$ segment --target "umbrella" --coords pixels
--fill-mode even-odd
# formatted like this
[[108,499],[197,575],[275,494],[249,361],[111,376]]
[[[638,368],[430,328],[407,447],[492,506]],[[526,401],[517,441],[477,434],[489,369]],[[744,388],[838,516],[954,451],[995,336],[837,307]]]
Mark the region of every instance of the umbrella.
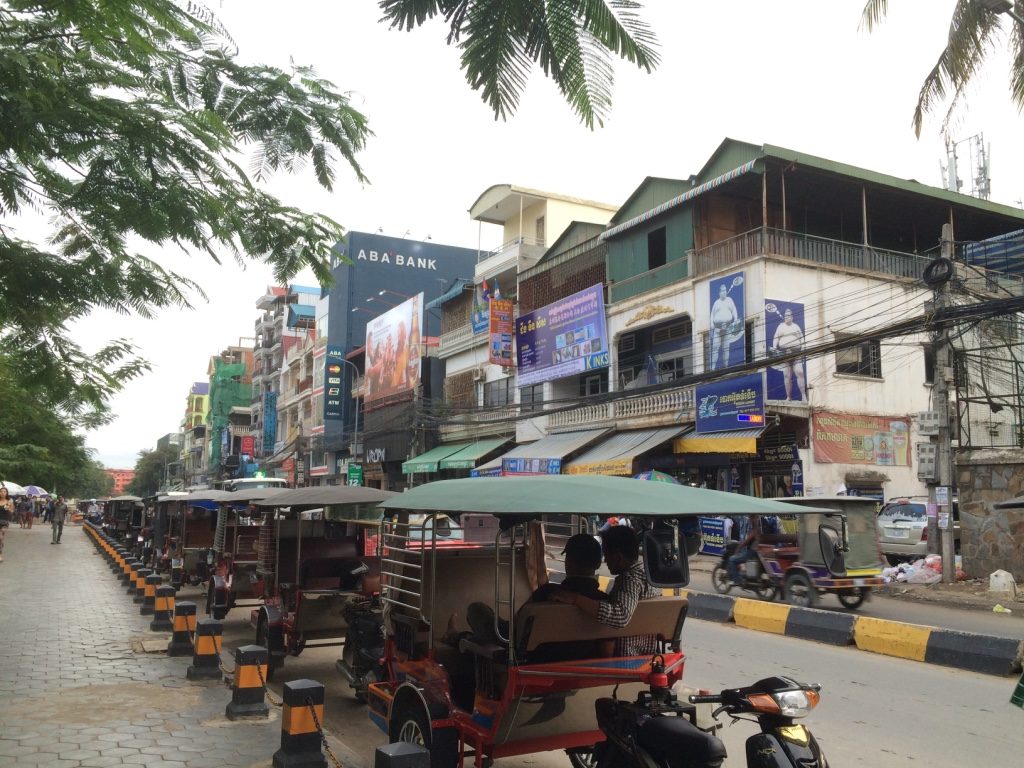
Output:
[[49,492],[42,488],[38,486],[34,485],[24,486],[24,493],[30,496],[50,496]]
[[7,489],[10,496],[24,495],[26,491],[25,488],[15,483],[8,481],[0,481],[0,484]]
[[642,472],[634,476],[635,479],[647,480],[651,481],[678,484],[680,482],[675,478],[665,473],[654,470]]

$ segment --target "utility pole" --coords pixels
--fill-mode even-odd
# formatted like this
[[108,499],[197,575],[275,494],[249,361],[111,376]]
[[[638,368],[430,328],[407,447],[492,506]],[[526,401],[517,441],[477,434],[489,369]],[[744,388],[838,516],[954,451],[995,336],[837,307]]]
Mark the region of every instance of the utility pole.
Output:
[[[930,552],[939,552],[942,556],[942,579],[945,584],[955,581],[955,571],[952,516],[952,445],[951,415],[949,404],[949,388],[953,381],[952,353],[948,329],[944,329],[934,335],[934,406],[938,416],[938,430],[936,450],[936,483],[929,488],[929,506],[937,511],[937,515],[928,517],[928,539]],[[951,225],[947,223],[942,226],[940,259],[947,259],[952,274],[953,270],[954,245]],[[934,285],[934,306],[937,313],[949,306],[948,279]],[[944,527],[938,524],[944,520]]]

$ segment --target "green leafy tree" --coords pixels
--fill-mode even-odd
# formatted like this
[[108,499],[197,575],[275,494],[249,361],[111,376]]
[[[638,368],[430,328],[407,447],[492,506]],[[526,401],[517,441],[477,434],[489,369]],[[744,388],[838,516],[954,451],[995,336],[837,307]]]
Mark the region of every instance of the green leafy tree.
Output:
[[[0,266],[6,295],[0,305],[0,341],[24,375],[24,384],[45,390],[69,413],[99,416],[109,395],[146,367],[125,340],[113,341],[88,357],[67,334],[68,323],[100,307],[150,318],[162,307],[188,304],[190,295],[202,289],[181,273],[141,253],[142,244],[224,258],[258,258],[273,267],[275,278],[283,281],[305,266],[327,282],[331,249],[344,232],[330,217],[288,207],[257,185],[275,171],[292,172],[309,163],[321,187],[333,188],[337,160],[345,161],[358,181],[366,181],[356,157],[370,134],[366,120],[334,86],[305,67],[243,66],[236,61],[234,43],[212,14],[197,3],[168,0],[49,2],[9,0],[0,4]],[[25,212],[48,214],[54,226],[45,246],[17,238],[8,221]],[[240,151],[248,149],[253,159],[247,171],[239,164]]]
[[602,126],[611,106],[614,77],[613,59],[615,55],[650,73],[659,63],[656,39],[651,29],[640,17],[641,3],[629,0],[380,0],[379,4],[392,28],[409,31],[438,16],[449,25],[448,44],[457,44],[462,51],[461,65],[469,84],[493,110],[496,118],[504,119],[515,110],[532,68],[537,66],[554,81],[565,98],[587,127]]
[[133,478],[126,489],[126,493],[142,497],[155,494],[163,485],[170,465],[178,461],[179,449],[177,445],[172,445],[166,448],[160,448],[151,451],[147,450],[140,451],[134,469],[135,473]]
[[[1001,4],[985,0],[958,0],[952,14],[946,44],[923,82],[913,114],[912,123],[916,134],[920,136],[925,117],[938,105],[949,99],[949,105],[943,123],[944,131],[964,95],[966,87],[977,76],[986,60],[995,48],[1003,43],[1007,25],[1011,28],[1009,43],[1011,53],[1010,82],[1010,97],[1018,109],[1024,109],[1024,24],[1019,19],[1024,16],[1024,4],[1018,2]],[[862,26],[871,30],[883,20],[888,10],[888,0],[868,0],[862,15]],[[1016,17],[998,12],[1005,9],[1011,11]]]

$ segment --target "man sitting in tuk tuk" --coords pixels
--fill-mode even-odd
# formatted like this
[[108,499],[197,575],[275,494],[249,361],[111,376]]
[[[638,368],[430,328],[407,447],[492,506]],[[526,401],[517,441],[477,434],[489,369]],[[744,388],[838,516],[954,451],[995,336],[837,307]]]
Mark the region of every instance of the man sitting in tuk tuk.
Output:
[[[608,570],[616,577],[606,600],[600,601],[583,594],[563,589],[557,589],[552,593],[551,600],[573,605],[602,624],[618,628],[627,627],[639,601],[660,596],[660,592],[647,581],[643,565],[639,559],[639,538],[634,530],[627,526],[614,526],[602,535],[601,547]],[[614,653],[623,656],[644,655],[656,652],[657,638],[648,634],[619,638]]]

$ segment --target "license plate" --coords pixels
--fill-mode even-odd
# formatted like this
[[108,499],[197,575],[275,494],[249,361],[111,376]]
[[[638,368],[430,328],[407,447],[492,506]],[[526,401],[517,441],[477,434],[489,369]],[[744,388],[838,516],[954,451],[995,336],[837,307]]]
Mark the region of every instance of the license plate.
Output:
[[909,538],[909,530],[901,528],[887,528],[886,531],[887,536],[891,538],[897,538],[904,539]]
[[171,560],[171,568],[179,568],[183,567],[183,559],[177,558]]

